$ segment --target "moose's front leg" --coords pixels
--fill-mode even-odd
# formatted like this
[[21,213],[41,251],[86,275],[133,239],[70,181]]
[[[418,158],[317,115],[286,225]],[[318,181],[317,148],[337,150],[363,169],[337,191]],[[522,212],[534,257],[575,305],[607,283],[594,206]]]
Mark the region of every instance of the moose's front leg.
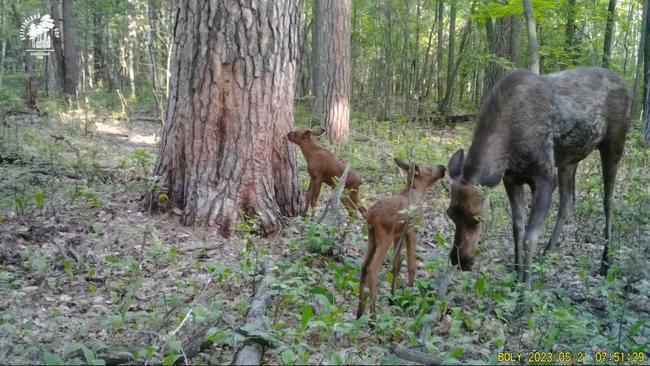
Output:
[[529,287],[532,283],[531,266],[532,261],[536,252],[538,236],[549,208],[553,191],[556,185],[554,177],[536,178],[531,186],[533,193],[531,208],[530,214],[524,237],[524,267],[523,280]]

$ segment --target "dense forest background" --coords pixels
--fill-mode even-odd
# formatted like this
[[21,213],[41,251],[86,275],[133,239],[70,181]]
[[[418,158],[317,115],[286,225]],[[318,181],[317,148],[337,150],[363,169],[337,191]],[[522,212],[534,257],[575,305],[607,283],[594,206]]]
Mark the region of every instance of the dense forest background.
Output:
[[[91,364],[150,363],[390,364],[487,363],[508,362],[510,357],[531,364],[646,364],[650,356],[649,292],[650,288],[650,121],[650,78],[649,0],[95,0],[0,0],[0,364]],[[601,164],[597,153],[586,158],[577,168],[575,203],[556,250],[534,260],[532,286],[520,285],[514,272],[511,208],[502,185],[489,191],[479,252],[472,272],[459,272],[448,262],[455,226],[446,213],[450,198],[448,177],[428,190],[421,214],[413,223],[418,232],[416,282],[407,288],[403,270],[395,294],[390,294],[392,248],[379,274],[377,317],[356,317],[361,263],[367,247],[368,228],[363,218],[349,218],[338,202],[344,188],[324,188],[314,215],[300,216],[311,181],[300,149],[286,139],[292,129],[324,126],[324,135],[314,140],[345,161],[364,180],[358,193],[366,207],[405,188],[406,175],[393,164],[394,157],[423,165],[446,165],[453,152],[470,145],[476,114],[492,87],[516,67],[543,74],[581,66],[606,67],[627,80],[633,95],[632,118],[614,194],[614,235],[608,243],[613,262],[606,277],[597,274],[604,242]],[[44,57],[28,52],[39,29],[28,25],[50,14],[52,45]],[[557,193],[539,239],[540,249],[551,234],[558,204]]]
[[[650,49],[646,39],[645,3],[637,1],[531,1],[535,25],[537,55],[531,54],[522,2],[476,1],[358,1],[348,3],[351,63],[350,74],[350,98],[355,110],[382,118],[397,116],[433,121],[443,121],[436,115],[456,116],[475,112],[487,90],[501,74],[493,69],[530,68],[535,62],[542,74],[583,65],[608,67],[624,77],[635,91],[635,111],[640,112]],[[69,27],[69,36],[58,40],[57,52],[49,57],[34,60],[28,67],[33,74],[35,87],[42,94],[55,95],[62,91],[79,97],[74,101],[101,103],[111,107],[140,108],[154,107],[158,115],[163,114],[169,86],[170,66],[176,8],[174,1],[79,1],[5,1],[0,2],[0,82],[4,93],[16,93],[24,87],[24,43],[20,41],[19,30],[26,17],[33,14],[58,14],[63,21],[56,24],[64,31]],[[338,32],[323,33],[324,1],[303,1],[300,10],[300,61],[296,95],[298,102],[318,97],[317,83],[323,71],[319,37],[335,38]],[[68,42],[71,56],[67,57],[58,48]],[[65,79],[75,80],[74,85],[65,85]]]

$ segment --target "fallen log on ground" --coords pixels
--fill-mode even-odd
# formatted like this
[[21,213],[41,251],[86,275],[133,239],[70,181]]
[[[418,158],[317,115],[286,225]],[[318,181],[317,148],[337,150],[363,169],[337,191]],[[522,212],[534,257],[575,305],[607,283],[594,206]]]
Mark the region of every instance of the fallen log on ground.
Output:
[[[264,315],[268,306],[271,301],[271,295],[269,291],[269,285],[271,278],[271,267],[269,263],[265,263],[262,269],[262,278],[258,283],[247,314],[246,326],[255,328],[261,330],[265,329]],[[257,340],[249,339],[236,351],[232,364],[235,365],[260,365],[262,359],[264,354],[265,345]]]
[[476,118],[476,114],[466,114],[464,115],[447,116],[446,119],[449,122],[455,123],[460,122],[467,122],[472,120]]
[[425,353],[402,346],[398,344],[392,346],[391,351],[397,356],[405,360],[422,364],[429,365],[438,365],[442,364],[442,359],[437,359]]

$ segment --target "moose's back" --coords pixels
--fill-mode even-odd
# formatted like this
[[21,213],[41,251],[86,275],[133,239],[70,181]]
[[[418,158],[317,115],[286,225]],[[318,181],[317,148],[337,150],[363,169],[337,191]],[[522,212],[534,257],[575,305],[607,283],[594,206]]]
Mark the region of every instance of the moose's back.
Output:
[[554,95],[554,117],[551,125],[554,143],[555,166],[561,166],[574,163],[583,159],[592,151],[608,136],[624,136],[624,133],[612,133],[616,130],[627,131],[630,109],[630,92],[627,83],[613,72],[599,67],[586,67],[552,73],[544,76],[549,82]]

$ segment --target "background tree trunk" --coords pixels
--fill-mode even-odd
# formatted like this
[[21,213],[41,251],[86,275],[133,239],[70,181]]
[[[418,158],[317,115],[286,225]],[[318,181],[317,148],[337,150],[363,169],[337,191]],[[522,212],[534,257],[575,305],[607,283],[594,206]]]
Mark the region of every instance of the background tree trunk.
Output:
[[567,0],[567,14],[565,32],[565,36],[564,49],[567,54],[569,61],[570,65],[576,64],[576,52],[575,48],[576,44],[575,37],[576,26],[575,28],[576,4],[576,0]]
[[444,96],[442,112],[447,115],[452,103],[453,81],[455,74],[455,38],[456,29],[455,31],[456,19],[456,2],[453,0],[450,5],[449,22],[449,34],[448,49],[447,72],[447,84],[446,91]]
[[444,3],[440,0],[438,0],[437,7],[437,27],[438,25],[437,34],[437,46],[436,50],[437,58],[436,66],[437,94],[437,100],[438,110],[441,111],[443,110],[443,91],[444,89],[442,72],[443,68],[443,29]]
[[151,74],[151,86],[154,98],[156,109],[162,118],[162,114],[160,103],[158,79],[157,66],[157,60],[155,44],[155,36],[157,33],[156,29],[157,17],[157,8],[155,0],[148,0],[147,7],[147,15],[149,26],[147,34],[147,46],[150,64]]
[[[457,58],[450,55],[448,80],[444,99],[445,111],[448,111],[451,107],[453,99],[453,85],[459,68],[472,26],[472,17],[477,1],[473,1],[470,8],[468,20],[463,28],[461,35],[461,39]],[[462,103],[462,97],[464,90],[463,82],[460,83],[460,89],[461,93],[460,98]],[[451,23],[452,17],[450,13],[450,31],[452,30]],[[452,12],[453,15],[454,13],[453,20],[455,20],[455,8]],[[450,36],[450,49],[452,45]]]
[[128,0],[126,22],[127,20],[127,31],[125,40],[127,53],[125,58],[127,61],[127,71],[131,95],[131,96],[135,96],[136,92],[135,77],[135,43],[137,35],[137,29],[136,18],[134,14],[136,4],[134,0]]
[[[519,33],[520,23],[516,15],[498,18],[495,23],[490,19],[486,19],[486,28],[489,52],[496,56],[511,61],[516,67],[519,63],[520,58]],[[489,93],[497,82],[507,73],[507,69],[493,60],[489,64],[485,72],[485,76],[483,82],[483,92],[481,98],[482,101]]]
[[324,15],[325,11],[324,6],[326,0],[314,0],[312,12],[312,61],[311,67],[312,69],[312,93],[314,97],[314,104],[312,108],[312,115],[318,118],[323,115],[323,69],[325,52],[324,50],[326,46],[324,42],[325,37],[324,30]]
[[24,57],[25,83],[25,101],[27,106],[31,109],[38,110],[37,101],[37,92],[34,86],[34,61],[33,57],[29,52],[25,52]]
[[608,68],[610,65],[612,40],[615,14],[616,0],[609,0],[608,7],[608,12],[605,31],[604,40],[603,54],[602,63],[603,67]]
[[529,68],[531,72],[538,74],[540,73],[540,67],[538,46],[536,30],[537,26],[532,7],[531,0],[523,0],[523,11],[526,22],[527,27],[528,41],[528,58]]
[[183,210],[182,221],[187,225],[215,225],[223,236],[230,236],[237,222],[247,217],[259,216],[262,233],[269,234],[279,229],[283,223],[283,215],[297,215],[301,206],[294,148],[287,142],[286,135],[292,128],[294,90],[299,48],[299,0],[253,1],[249,4],[230,1],[187,0],[179,3],[175,28],[171,86],[155,174],[161,177],[171,203]]
[[[52,37],[52,43],[54,51],[48,57],[48,86],[47,90],[49,95],[56,94],[62,92],[64,83],[64,77],[65,73],[64,68],[64,58],[62,42],[63,33],[61,33],[59,37]],[[54,21],[54,26],[63,31],[61,25],[61,13],[59,0],[50,0],[50,14]]]
[[99,84],[100,80],[103,80],[104,76],[104,66],[105,64],[103,54],[103,43],[102,32],[103,28],[102,23],[102,16],[97,9],[95,12],[93,15],[93,25],[94,29],[93,40],[93,76],[95,85]]
[[77,85],[79,77],[79,59],[76,40],[76,29],[74,19],[73,0],[62,0],[63,25],[64,47],[64,71],[65,75],[64,82],[64,92],[71,95],[75,95],[77,90]]
[[349,105],[350,83],[350,12],[351,0],[325,0],[325,6],[327,10],[325,33],[327,37],[326,68],[324,99],[324,127],[330,142],[335,142],[346,138],[349,130]]
[[387,119],[391,112],[391,101],[393,86],[393,68],[392,45],[392,4],[390,0],[385,2],[386,20],[386,27],[384,32],[382,32],[385,36],[385,44],[383,48],[384,56],[384,69],[385,74],[381,76],[383,91],[383,97],[384,99],[380,114],[380,119]]
[[642,72],[644,68],[644,51],[647,40],[646,38],[648,34],[647,32],[648,16],[648,7],[650,0],[644,0],[642,11],[642,19],[640,27],[641,31],[640,39],[637,54],[637,61],[635,73],[635,81],[633,90],[632,107],[632,118],[638,118],[639,108],[639,92],[645,80],[645,76]]

